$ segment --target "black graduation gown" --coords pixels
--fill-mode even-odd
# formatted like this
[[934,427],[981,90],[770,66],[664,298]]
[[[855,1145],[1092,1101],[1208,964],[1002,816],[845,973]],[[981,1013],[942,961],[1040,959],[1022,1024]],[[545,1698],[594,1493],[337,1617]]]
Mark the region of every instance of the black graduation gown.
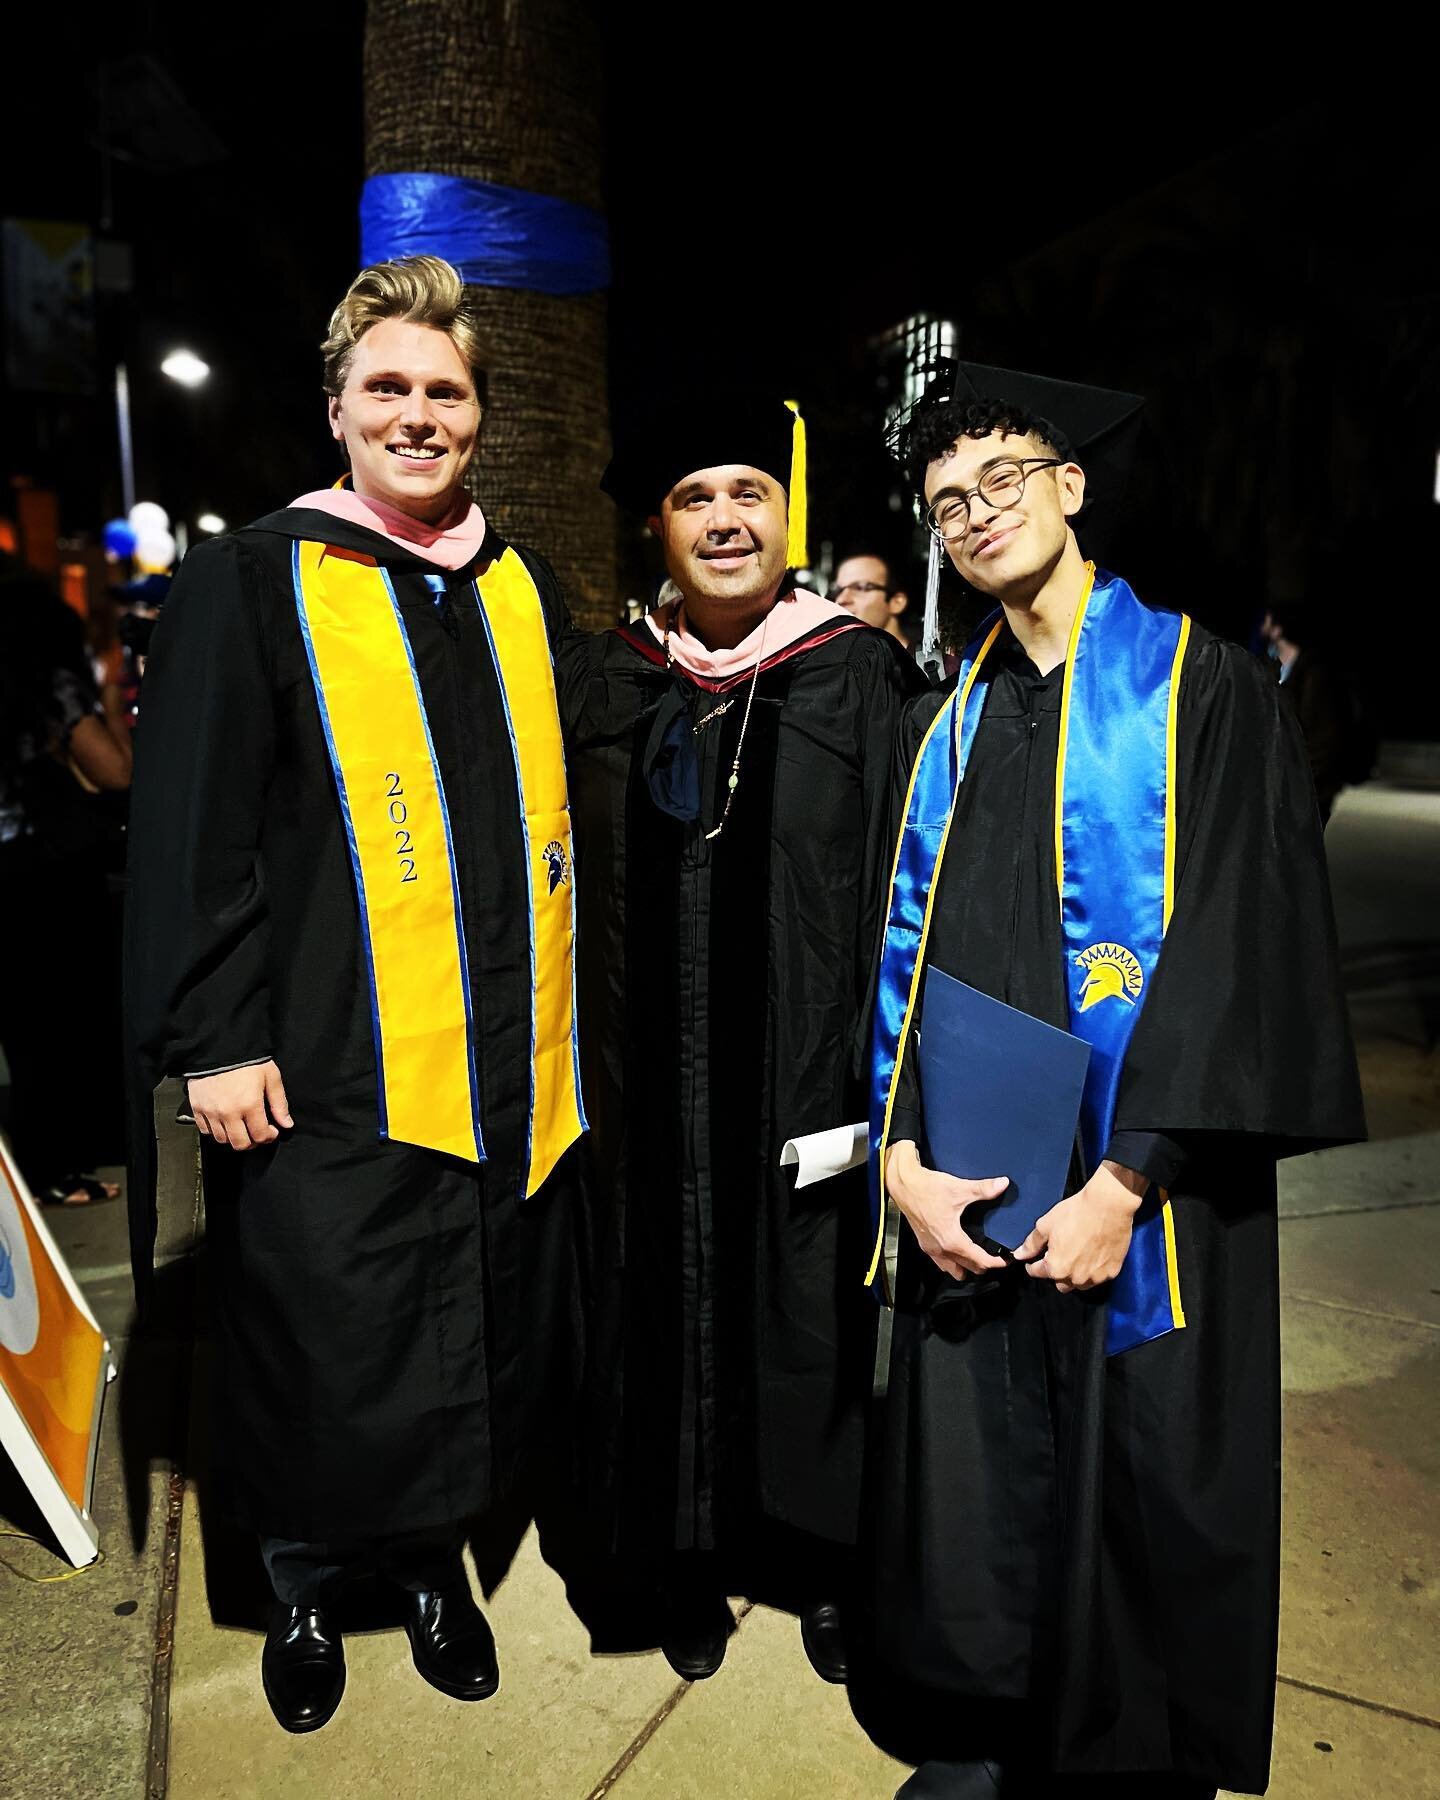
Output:
[[[731,817],[713,842],[747,701],[748,680],[713,694],[677,669],[671,673],[645,625],[588,640],[563,667],[561,685],[577,836],[581,1058],[596,1173],[597,1282],[587,1394],[594,1504],[622,1554],[661,1562],[674,1550],[718,1550],[744,1564],[760,1518],[839,1544],[854,1542],[875,1310],[862,1288],[865,1232],[863,1170],[798,1191],[778,1160],[785,1139],[860,1119],[859,1052],[878,908],[893,742],[902,702],[923,680],[888,637],[848,621],[820,627],[764,669],[757,684]],[[687,826],[658,809],[646,784],[645,750],[659,707],[675,693],[697,725],[702,818]]]
[[[1279,1345],[1275,1157],[1364,1135],[1363,1114],[1340,978],[1320,828],[1301,741],[1258,662],[1196,627],[1183,676],[1178,711],[1177,900],[1125,1066],[1110,1154],[1171,1187],[1186,1328],[1109,1360],[1103,1355],[1103,1304],[1018,1273],[961,1285],[938,1272],[904,1226],[889,1391],[877,1431],[874,1593],[881,1658],[904,1677],[950,1693],[1020,1704],[978,1709],[991,1735],[1020,1720],[1014,1740],[994,1736],[985,1751],[1073,1772],[1170,1771],[1219,1786],[1259,1792],[1268,1780],[1278,1608]],[[961,793],[937,896],[926,961],[1034,1016],[1068,1026],[1053,848],[1054,781],[1063,670],[1041,677],[1007,631]],[[935,693],[909,708],[902,733],[897,808],[922,735],[945,698]],[[894,1137],[923,1139],[912,1042],[897,1095]]]
[[[442,605],[425,582],[438,571],[365,530],[316,512],[289,509],[198,547],[185,559],[155,636],[144,689],[132,812],[127,947],[128,1028],[134,1048],[132,1236],[138,1287],[147,1288],[155,1227],[150,1096],[159,1078],[276,1058],[296,1125],[276,1144],[239,1153],[206,1145],[205,1180],[217,1419],[214,1448],[222,1494],[240,1523],[283,1538],[341,1542],[467,1519],[498,1498],[573,1389],[579,1350],[569,1154],[537,1197],[521,1202],[528,1089],[529,993],[525,856],[513,757],[469,566],[449,575]],[[391,573],[420,680],[452,824],[477,1034],[482,1117],[489,1162],[478,1166],[378,1136],[375,1056],[357,902],[344,828],[297,616],[290,557],[301,536],[373,554]],[[527,554],[555,641],[565,608],[549,570]],[[492,531],[479,562],[505,548]]]

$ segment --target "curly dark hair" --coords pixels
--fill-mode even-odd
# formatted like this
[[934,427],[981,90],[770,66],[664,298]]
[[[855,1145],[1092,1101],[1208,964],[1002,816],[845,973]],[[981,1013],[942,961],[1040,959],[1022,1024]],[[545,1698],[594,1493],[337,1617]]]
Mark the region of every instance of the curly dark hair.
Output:
[[917,496],[923,500],[925,474],[929,464],[955,446],[962,437],[979,439],[997,432],[1029,436],[1057,456],[1068,457],[1072,451],[1063,433],[1047,420],[1001,398],[954,399],[955,377],[953,364],[941,362],[920,398],[897,418],[887,434],[887,446]]

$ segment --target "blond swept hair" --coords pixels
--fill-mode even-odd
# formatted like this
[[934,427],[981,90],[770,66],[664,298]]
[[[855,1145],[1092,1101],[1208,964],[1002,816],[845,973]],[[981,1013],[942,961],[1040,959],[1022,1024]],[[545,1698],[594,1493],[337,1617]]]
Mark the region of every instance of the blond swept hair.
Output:
[[448,261],[432,255],[413,255],[373,265],[357,274],[330,319],[327,334],[322,344],[324,390],[334,397],[342,393],[355,347],[366,331],[385,319],[399,319],[440,329],[450,337],[472,374],[478,374],[482,354],[479,327],[459,273]]

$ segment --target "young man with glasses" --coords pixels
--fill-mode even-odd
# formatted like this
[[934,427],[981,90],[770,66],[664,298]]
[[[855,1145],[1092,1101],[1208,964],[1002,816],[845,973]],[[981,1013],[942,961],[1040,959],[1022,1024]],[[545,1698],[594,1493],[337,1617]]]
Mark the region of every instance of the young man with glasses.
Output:
[[908,652],[910,645],[901,622],[909,606],[909,599],[903,588],[897,585],[888,563],[881,557],[865,551],[847,557],[838,567],[830,598],[866,623],[892,637]]
[[[957,679],[908,707],[900,738],[905,777],[872,1045],[873,1276],[892,1311],[877,1448],[874,1596],[882,1662],[937,1698],[930,1757],[901,1790],[909,1799],[1018,1792],[1202,1800],[1221,1787],[1260,1793],[1268,1780],[1277,1630],[1279,1417],[1276,1158],[1364,1134],[1363,1115],[1340,982],[1318,815],[1299,736],[1257,661],[1088,562],[1075,531],[1093,541],[1087,498],[1114,501],[1139,401],[964,364],[944,370],[896,430],[896,451],[919,496],[938,551],[993,609],[963,653]],[[1013,1254],[998,1255],[977,1209],[1006,1190],[1006,1169],[935,1170],[929,1153],[917,1065],[927,967],[1090,1042],[1090,1064],[1068,1184]]]

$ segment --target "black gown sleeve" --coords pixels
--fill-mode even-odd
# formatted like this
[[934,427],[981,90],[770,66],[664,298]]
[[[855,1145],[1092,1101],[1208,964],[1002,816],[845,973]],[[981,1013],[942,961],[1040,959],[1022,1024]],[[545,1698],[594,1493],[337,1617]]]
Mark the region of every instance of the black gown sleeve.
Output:
[[1343,989],[1320,822],[1303,743],[1297,726],[1260,664],[1236,646],[1208,638],[1197,646],[1182,678],[1179,731],[1177,887],[1174,913],[1126,1059],[1114,1122],[1115,1132],[1163,1133],[1192,1157],[1219,1143],[1214,1134],[1264,1140],[1266,1154],[1285,1155],[1365,1136],[1363,1106]]
[[[878,931],[883,933],[891,867],[896,842],[903,822],[906,797],[915,761],[926,733],[956,685],[953,679],[940,688],[924,692],[906,706],[896,731],[891,762],[890,791],[886,830],[887,858],[880,873],[881,892]],[[900,1069],[891,1116],[889,1142],[922,1141],[922,1111],[919,1083],[917,1045],[921,1003],[918,997]]]
[[129,1033],[151,1084],[164,1076],[232,1067],[267,1059],[272,1050],[267,983],[267,905],[259,849],[261,822],[276,758],[273,690],[256,602],[269,579],[260,563],[234,537],[222,537],[194,549],[181,565],[153,639],[141,697],[129,836],[129,892],[126,927],[126,986]]
[[1152,1183],[1167,1190],[1178,1186],[1187,1163],[1186,1149],[1183,1143],[1163,1132],[1127,1130],[1113,1132],[1104,1158],[1142,1174]]

